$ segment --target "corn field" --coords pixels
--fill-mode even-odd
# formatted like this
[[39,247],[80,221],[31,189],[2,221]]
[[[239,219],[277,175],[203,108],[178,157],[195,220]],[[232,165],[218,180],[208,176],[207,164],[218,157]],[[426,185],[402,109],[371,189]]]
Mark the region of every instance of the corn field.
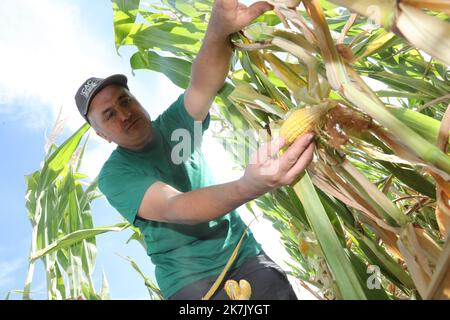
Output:
[[[281,132],[288,136],[308,131],[316,132],[315,160],[295,184],[264,195],[248,205],[249,209],[262,211],[280,233],[285,247],[292,258],[291,273],[309,290],[317,290],[320,299],[450,299],[450,245],[448,239],[450,228],[450,158],[447,151],[450,123],[447,111],[450,98],[450,3],[446,1],[414,1],[410,0],[362,1],[272,1],[274,11],[265,14],[232,38],[235,50],[228,79],[215,101],[217,130],[216,136],[227,148],[239,168],[244,168],[248,160],[239,147],[254,148],[245,137],[233,135],[235,131],[255,132],[253,139],[262,143],[260,132],[265,132],[265,140],[274,138]],[[150,70],[163,73],[178,87],[187,88],[191,65],[201,45],[212,7],[212,0],[188,1],[164,0],[157,4],[137,1],[113,1],[116,47],[133,46],[137,49],[129,62],[133,70]]]

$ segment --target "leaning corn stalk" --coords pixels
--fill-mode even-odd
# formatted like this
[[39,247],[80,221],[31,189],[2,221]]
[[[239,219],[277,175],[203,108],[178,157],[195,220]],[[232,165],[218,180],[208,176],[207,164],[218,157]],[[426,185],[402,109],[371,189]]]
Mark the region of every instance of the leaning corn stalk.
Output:
[[[419,134],[403,123],[386,108],[383,103],[351,68],[340,55],[335,46],[321,9],[315,1],[305,1],[304,5],[312,21],[313,28],[308,27],[292,9],[286,8],[281,8],[281,14],[301,31],[307,30],[314,40],[314,44],[319,47],[318,53],[322,54],[327,79],[330,86],[348,101],[353,106],[358,108],[376,120],[381,126],[376,125],[378,132],[386,130],[390,133],[383,135],[389,140],[388,145],[398,150],[401,141],[403,149],[408,148],[402,154],[429,167],[436,175],[447,176],[450,171],[450,158],[435,146],[424,139]],[[420,259],[420,249],[416,246],[419,242],[411,243],[412,239],[416,239],[416,232],[409,224],[410,220],[405,216],[381,193],[378,199],[370,199],[369,195],[365,195],[366,201],[364,206],[359,208],[375,223],[386,231],[398,236],[402,229],[409,230],[410,237],[401,237],[397,245],[395,238],[390,244],[397,255],[402,251],[405,260],[410,267],[420,293],[424,296],[426,288],[430,281],[432,272],[425,257]],[[305,107],[301,108],[302,112],[296,111],[284,121],[280,133],[291,143],[297,136],[309,131],[318,131],[316,126],[322,122],[324,113],[314,119],[313,114],[320,114],[317,106],[317,112],[310,112],[315,108]],[[285,37],[276,36],[273,30],[260,28],[260,32],[264,35],[265,47],[269,43],[276,46],[294,56],[309,70],[309,80],[315,80],[310,76],[316,67],[317,62],[313,62],[314,57],[302,47]],[[372,196],[378,194],[377,190],[360,174],[351,167],[349,161],[344,161],[349,169],[344,169],[343,175],[348,182],[347,186],[363,183],[366,188],[372,189]],[[350,205],[361,202],[365,198],[351,187],[346,189],[349,195],[344,200]],[[306,191],[296,186],[298,196],[303,199],[303,205],[307,201],[301,194]],[[324,180],[321,187],[332,182]],[[419,257],[419,263],[413,265],[413,261]],[[288,88],[292,89],[293,85],[286,84]],[[410,247],[408,252],[405,248],[405,244]],[[434,245],[433,241],[424,240]],[[269,62],[273,65],[273,58]],[[285,79],[288,73],[284,72]],[[340,197],[336,191],[335,196]]]

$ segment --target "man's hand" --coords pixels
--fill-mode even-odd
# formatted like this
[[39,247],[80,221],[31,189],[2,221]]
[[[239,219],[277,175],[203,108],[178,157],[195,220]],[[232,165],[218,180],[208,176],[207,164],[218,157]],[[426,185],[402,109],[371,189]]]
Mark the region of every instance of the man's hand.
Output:
[[209,24],[202,47],[192,66],[191,79],[189,86],[186,91],[184,103],[187,111],[195,120],[202,121],[206,118],[213,100],[217,93],[223,85],[230,68],[230,63],[232,52],[232,48],[229,38],[231,34],[240,30],[249,24],[253,20],[266,11],[272,9],[272,6],[263,1],[257,2],[248,7],[239,3],[235,0],[216,0],[211,15]]
[[309,164],[313,160],[314,141],[313,143],[314,134],[310,133],[297,139],[280,158],[273,158],[283,146],[285,142],[282,138],[273,140],[269,143],[264,145],[251,157],[250,162],[246,169],[244,176],[240,179],[243,192],[248,193],[250,197],[255,198],[267,192],[285,185],[292,184],[299,175]]
[[208,30],[208,32],[219,38],[225,38],[234,33],[239,31],[251,23],[255,19],[267,11],[272,10],[273,6],[265,1],[259,1],[247,7],[246,5],[240,3],[236,0],[216,0],[214,4]]

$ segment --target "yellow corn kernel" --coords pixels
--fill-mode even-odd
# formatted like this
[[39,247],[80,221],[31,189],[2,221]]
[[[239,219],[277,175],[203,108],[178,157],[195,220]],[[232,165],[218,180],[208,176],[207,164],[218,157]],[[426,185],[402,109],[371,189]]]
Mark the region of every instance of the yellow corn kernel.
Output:
[[318,124],[322,118],[326,113],[328,111],[329,107],[325,105],[316,105],[318,106],[307,107],[309,106],[303,108],[294,110],[286,119],[283,123],[280,129],[280,134],[286,141],[287,145],[289,145],[295,141],[298,137],[303,135],[309,132],[313,132]]

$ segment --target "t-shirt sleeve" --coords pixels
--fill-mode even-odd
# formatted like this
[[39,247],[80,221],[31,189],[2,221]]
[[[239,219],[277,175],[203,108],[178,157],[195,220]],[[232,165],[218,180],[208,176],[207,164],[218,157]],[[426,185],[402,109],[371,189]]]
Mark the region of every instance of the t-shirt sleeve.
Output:
[[129,222],[134,225],[137,216],[138,210],[146,192],[151,185],[159,180],[155,176],[125,171],[116,170],[112,172],[104,169],[99,178],[99,189],[105,196],[110,204]]
[[182,134],[184,129],[192,138],[197,148],[201,143],[201,139],[204,132],[208,129],[210,122],[210,116],[209,112],[203,122],[197,121],[187,112],[184,102],[185,93],[182,93],[174,103],[158,117],[156,121],[163,135],[168,142],[172,145],[173,139],[178,139],[180,134]]

